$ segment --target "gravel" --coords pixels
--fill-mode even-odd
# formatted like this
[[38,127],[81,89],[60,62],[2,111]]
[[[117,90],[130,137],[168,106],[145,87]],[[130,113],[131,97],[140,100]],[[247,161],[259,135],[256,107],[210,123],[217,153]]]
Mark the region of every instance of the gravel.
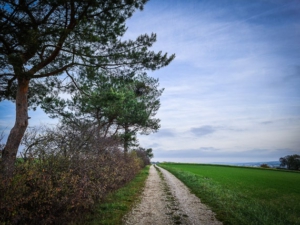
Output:
[[161,225],[182,224],[192,225],[221,225],[222,223],[215,218],[215,214],[205,205],[201,203],[200,199],[190,192],[188,188],[179,180],[173,175],[167,171],[161,168],[156,166],[156,168],[152,165],[150,168],[149,175],[140,201],[132,210],[129,214],[125,216],[123,220],[125,225],[146,225],[150,224]]

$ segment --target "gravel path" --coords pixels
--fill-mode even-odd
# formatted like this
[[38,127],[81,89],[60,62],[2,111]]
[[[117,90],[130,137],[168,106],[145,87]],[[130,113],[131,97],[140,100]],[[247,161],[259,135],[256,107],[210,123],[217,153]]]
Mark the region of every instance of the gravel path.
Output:
[[215,215],[208,207],[201,203],[200,199],[193,194],[191,194],[188,188],[179,180],[173,175],[167,171],[159,167],[151,166],[148,179],[147,179],[144,191],[142,195],[141,201],[124,219],[124,224],[129,225],[146,225],[150,224],[161,225],[182,224],[195,225],[221,225],[222,223],[215,219]]

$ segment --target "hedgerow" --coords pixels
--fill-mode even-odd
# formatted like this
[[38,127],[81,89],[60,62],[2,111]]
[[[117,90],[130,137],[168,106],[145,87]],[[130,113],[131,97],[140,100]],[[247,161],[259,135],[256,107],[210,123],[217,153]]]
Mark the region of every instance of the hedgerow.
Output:
[[[135,177],[135,176],[144,165],[142,159],[137,156],[136,152],[124,153],[119,146],[118,140],[98,138],[94,136],[91,128],[84,131],[56,130],[39,131],[39,134],[27,139],[27,151],[22,160],[18,160],[13,178],[0,177],[0,224],[6,225],[19,224],[67,224],[81,217],[85,212],[93,210],[95,203],[101,202],[111,192],[121,187]],[[33,142],[39,144],[31,145]]]

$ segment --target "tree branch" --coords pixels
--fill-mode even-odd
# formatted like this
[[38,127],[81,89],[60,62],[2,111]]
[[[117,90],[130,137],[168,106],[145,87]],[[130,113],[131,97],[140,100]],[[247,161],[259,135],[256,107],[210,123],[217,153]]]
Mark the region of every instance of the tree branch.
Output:
[[72,75],[71,76],[67,70],[66,69],[66,73],[70,79],[71,79],[73,83],[80,92],[90,97],[92,95],[90,95],[81,89],[77,84]]

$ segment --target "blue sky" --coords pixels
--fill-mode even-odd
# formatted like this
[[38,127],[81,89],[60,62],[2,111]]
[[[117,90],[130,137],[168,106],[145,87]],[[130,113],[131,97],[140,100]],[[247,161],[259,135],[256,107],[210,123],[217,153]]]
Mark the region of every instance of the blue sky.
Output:
[[[161,101],[161,107],[157,117],[161,118],[161,128],[158,133],[140,137],[140,145],[153,148],[156,161],[201,162],[242,162],[278,160],[282,156],[289,154],[300,153],[300,16],[300,1],[252,0],[221,0],[209,1],[189,0],[185,1],[175,0],[149,0],[142,12],[136,12],[128,22],[128,30],[125,37],[134,39],[141,34],[155,32],[159,38],[153,49],[176,54],[176,58],[168,67],[149,73],[149,75],[159,78],[161,86],[165,88]],[[1,102],[0,107],[1,115],[0,126],[11,128],[14,122],[14,106],[7,102]],[[40,123],[55,123],[39,110],[29,113],[32,118],[29,125],[36,125]]]

